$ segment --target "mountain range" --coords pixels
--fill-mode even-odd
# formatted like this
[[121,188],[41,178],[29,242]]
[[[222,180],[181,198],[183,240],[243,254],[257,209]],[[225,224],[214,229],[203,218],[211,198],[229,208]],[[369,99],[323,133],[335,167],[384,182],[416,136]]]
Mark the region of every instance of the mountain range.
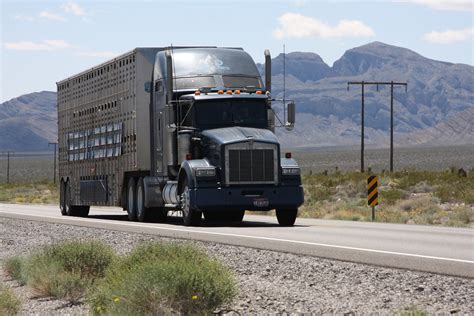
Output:
[[[474,67],[466,64],[456,64],[429,59],[411,50],[378,42],[374,42],[347,51],[330,68],[317,53],[297,52],[279,55],[272,59],[272,95],[274,99],[294,100],[297,108],[297,122],[293,132],[278,127],[277,134],[285,147],[312,147],[356,145],[360,144],[361,98],[361,87],[355,85],[348,87],[348,81],[383,81],[407,82],[407,88],[395,86],[394,91],[394,141],[399,146],[427,145],[434,146],[461,144],[474,144]],[[47,149],[47,143],[57,139],[56,115],[56,93],[47,91],[42,91],[21,96],[0,104],[0,150],[30,151]],[[387,146],[389,139],[390,115],[390,86],[365,86],[365,132],[366,144],[375,147]],[[283,122],[282,102],[274,101],[274,109]],[[285,62],[285,90],[283,90],[283,62]],[[258,63],[259,70],[263,73],[264,65]]]

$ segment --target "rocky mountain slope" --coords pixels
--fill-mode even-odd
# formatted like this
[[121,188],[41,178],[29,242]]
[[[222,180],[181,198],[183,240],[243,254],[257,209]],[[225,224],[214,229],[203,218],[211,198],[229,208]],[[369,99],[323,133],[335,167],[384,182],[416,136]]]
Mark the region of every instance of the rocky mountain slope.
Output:
[[[395,87],[394,115],[395,141],[401,145],[430,144],[436,145],[451,144],[474,144],[473,121],[466,121],[461,113],[467,112],[474,107],[474,67],[469,65],[447,63],[426,58],[410,50],[377,42],[349,50],[331,67],[325,64],[319,56],[313,53],[291,53],[286,55],[286,98],[295,100],[298,111],[296,133],[278,132],[285,143],[303,147],[309,143],[314,146],[359,144],[360,140],[360,123],[361,99],[360,86],[351,86],[347,92],[347,81],[397,81],[408,82],[407,93],[403,87]],[[390,106],[390,87],[366,87],[365,101],[366,143],[384,147],[389,142]],[[283,54],[273,59],[273,94],[277,99],[283,96],[282,64]],[[444,125],[449,121],[451,125],[467,124],[465,131],[458,135]],[[429,132],[434,129],[438,131],[435,138]],[[264,65],[259,65],[262,70]]]
[[[474,66],[450,63],[428,59],[410,50],[377,42],[369,44],[348,50],[331,68],[315,53],[292,52],[286,55],[286,98],[294,100],[297,105],[297,122],[295,131],[289,132],[281,128],[276,130],[285,147],[309,146],[313,147],[341,145],[358,145],[360,141],[360,121],[361,101],[360,86],[352,86],[347,90],[347,81],[408,81],[407,93],[402,87],[395,87],[394,114],[395,142],[398,146],[474,144]],[[45,150],[48,142],[56,140],[56,93],[44,91],[25,95],[0,104],[0,150],[10,149],[20,151]],[[380,86],[379,91],[373,87],[366,87],[365,100],[366,144],[370,146],[383,147],[388,145],[390,120],[390,87]],[[283,98],[283,54],[272,59],[273,98]],[[282,120],[282,103],[274,102],[275,109]],[[259,64],[259,68],[263,74],[263,65]]]
[[0,104],[0,150],[28,151],[47,150],[48,146],[48,142],[57,142],[57,123],[56,100],[56,93],[47,91],[33,93],[27,94]]

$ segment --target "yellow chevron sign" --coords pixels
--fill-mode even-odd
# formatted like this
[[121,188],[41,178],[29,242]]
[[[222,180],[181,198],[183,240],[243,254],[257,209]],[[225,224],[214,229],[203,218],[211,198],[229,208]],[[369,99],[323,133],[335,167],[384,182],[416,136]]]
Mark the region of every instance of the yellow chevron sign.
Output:
[[378,205],[378,176],[369,176],[367,181],[368,195],[368,205],[373,207],[374,206]]

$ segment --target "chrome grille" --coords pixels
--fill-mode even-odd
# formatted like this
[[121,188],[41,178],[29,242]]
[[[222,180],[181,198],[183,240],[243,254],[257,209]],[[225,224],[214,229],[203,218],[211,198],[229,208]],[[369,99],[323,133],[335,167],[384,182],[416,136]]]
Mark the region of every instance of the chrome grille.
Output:
[[261,182],[275,182],[275,149],[229,149],[228,153],[229,173],[229,179],[231,183],[248,182],[252,182],[256,183]]

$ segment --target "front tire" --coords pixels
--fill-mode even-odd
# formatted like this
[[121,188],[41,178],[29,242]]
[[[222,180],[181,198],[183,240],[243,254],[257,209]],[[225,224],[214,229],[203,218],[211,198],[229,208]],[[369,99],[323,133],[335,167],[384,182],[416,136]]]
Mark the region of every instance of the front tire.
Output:
[[128,181],[127,190],[127,209],[128,219],[131,221],[136,221],[137,219],[137,214],[136,193],[136,187],[135,180],[132,176]]
[[187,181],[185,177],[182,187],[183,188],[180,197],[183,216],[183,221],[185,226],[199,226],[201,223],[202,212],[199,211],[191,206],[190,199],[190,192]]
[[277,209],[276,212],[277,219],[280,226],[293,226],[295,222],[297,215],[297,209]]

